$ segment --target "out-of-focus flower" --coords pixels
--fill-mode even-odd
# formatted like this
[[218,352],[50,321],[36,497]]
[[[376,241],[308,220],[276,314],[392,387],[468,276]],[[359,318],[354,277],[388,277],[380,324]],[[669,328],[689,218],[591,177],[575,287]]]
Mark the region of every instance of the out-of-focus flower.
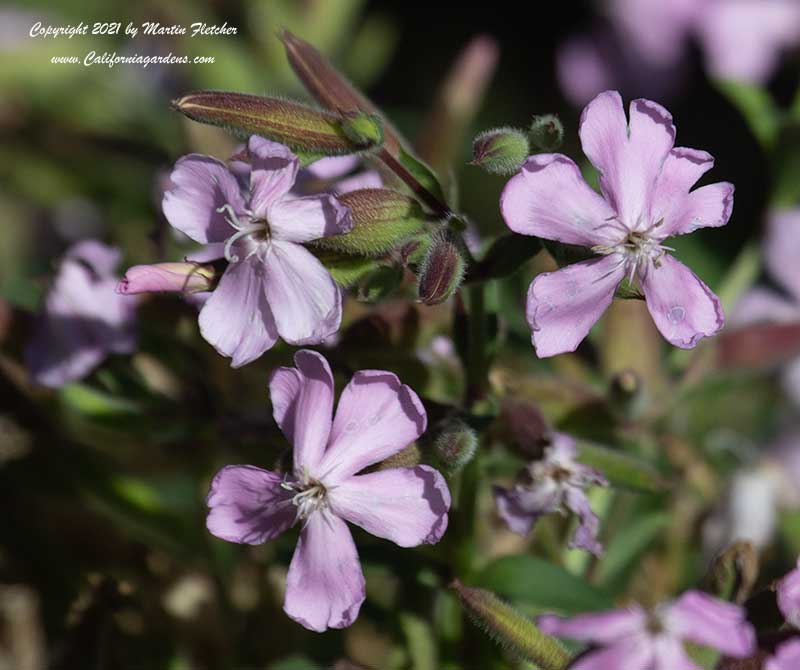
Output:
[[295,185],[292,192],[301,195],[311,195],[326,192],[336,194],[347,193],[356,190],[370,188],[379,188],[383,186],[383,181],[376,170],[364,169],[361,159],[354,155],[324,157],[299,170]]
[[[773,210],[767,218],[767,228],[764,244],[764,261],[769,274],[784,291],[786,295],[761,287],[754,288],[745,293],[737,304],[731,316],[731,326],[740,327],[758,323],[800,323],[800,268],[797,264],[797,255],[800,251],[800,208],[784,210]],[[800,406],[800,357],[786,365],[782,373],[783,389],[796,404]]]
[[538,275],[530,285],[527,301],[527,317],[538,356],[545,357],[575,350],[610,304],[618,285],[624,280],[639,280],[656,327],[669,342],[680,348],[693,348],[701,338],[718,333],[725,321],[718,297],[688,268],[668,254],[665,238],[688,233],[702,227],[717,227],[728,223],[733,205],[733,184],[717,183],[690,190],[697,180],[713,166],[713,158],[704,151],[674,146],[675,130],[669,111],[649,100],[634,100],[630,105],[630,122],[626,118],[620,93],[610,91],[600,94],[584,109],[579,132],[584,153],[599,171],[602,197],[585,182],[575,162],[561,154],[542,154],[531,157],[508,183],[501,196],[501,210],[508,227],[519,233],[590,248],[600,257],[571,265],[557,271]]
[[42,311],[37,320],[33,336],[26,350],[26,365],[32,377],[37,383],[54,388],[85,377],[111,353],[131,353],[136,347],[135,326],[135,300],[115,293],[118,276],[114,273],[122,255],[119,250],[94,240],[85,240],[70,247],[65,254]]
[[777,599],[778,605],[786,621],[796,628],[800,629],[800,559],[797,567],[782,578],[778,584],[777,589]]
[[208,245],[218,258],[223,256],[230,262],[218,285],[200,312],[199,323],[202,336],[223,355],[232,358],[232,367],[238,367],[253,361],[274,345],[279,335],[291,344],[319,343],[338,330],[341,320],[341,292],[328,271],[315,256],[302,246],[304,242],[348,232],[352,227],[350,211],[329,194],[298,198],[286,197],[294,184],[299,166],[298,158],[283,145],[254,136],[249,139],[249,190],[243,191],[237,176],[222,163],[211,157],[194,154],[180,158],[170,178],[175,187],[164,193],[163,211],[170,224],[198,242]]
[[577,515],[580,521],[570,545],[597,554],[602,553],[602,546],[596,539],[600,523],[590,506],[584,490],[591,485],[607,485],[605,478],[597,471],[576,461],[577,452],[575,441],[567,435],[554,432],[551,445],[544,450],[544,459],[529,464],[524,472],[522,481],[509,490],[495,486],[494,493],[496,506],[499,515],[512,531],[521,535],[527,535],[537,520],[546,513],[570,511]]
[[764,666],[764,670],[795,670],[800,667],[800,639],[794,638],[778,646],[775,655],[767,659]]
[[766,81],[777,66],[782,52],[800,43],[800,5],[794,0],[675,0],[671,2],[660,0],[611,0],[607,3],[606,24],[601,24],[590,33],[570,36],[560,48],[557,55],[557,73],[562,90],[575,105],[582,105],[606,88],[620,88],[638,95],[667,95],[678,87],[691,39],[697,40],[704,55],[707,70],[714,77],[758,84]]
[[353,540],[345,520],[360,526],[372,534],[390,540],[403,547],[438,542],[447,528],[450,494],[441,474],[427,465],[389,469],[363,474],[356,473],[397,453],[418,438],[426,428],[427,416],[418,396],[392,373],[372,370],[358,371],[343,392],[333,421],[334,381],[327,361],[315,351],[301,350],[295,356],[295,368],[280,368],[271,375],[270,388],[274,418],[294,447],[293,472],[283,475],[248,465],[225,466],[214,478],[207,501],[210,510],[207,521],[209,532],[224,540],[255,545],[274,538],[297,522],[302,522],[300,538],[288,572],[284,610],[292,618],[313,631],[350,626],[356,618],[365,596],[364,579]]
[[583,655],[569,667],[573,670],[667,670],[693,670],[699,666],[688,657],[683,642],[689,642],[713,648],[731,657],[744,658],[755,652],[755,631],[747,621],[744,609],[698,591],[688,591],[675,601],[662,603],[651,611],[637,605],[625,609],[579,615],[568,619],[547,615],[538,620],[539,627],[546,633],[596,644],[599,648]]

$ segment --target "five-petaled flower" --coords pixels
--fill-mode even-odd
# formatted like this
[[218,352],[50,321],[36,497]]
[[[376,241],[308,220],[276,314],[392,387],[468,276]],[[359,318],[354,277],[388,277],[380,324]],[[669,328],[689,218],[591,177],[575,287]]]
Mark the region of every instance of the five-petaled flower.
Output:
[[538,356],[545,357],[575,350],[613,299],[616,288],[625,279],[640,282],[650,312],[661,334],[676,347],[693,348],[702,337],[713,335],[723,327],[724,318],[719,300],[693,272],[666,252],[674,250],[664,244],[666,238],[691,232],[700,227],[725,225],[731,215],[734,185],[717,183],[689,190],[713,164],[712,156],[702,151],[674,146],[675,130],[670,113],[655,102],[637,99],[630,104],[630,121],[626,119],[620,94],[610,91],[598,95],[586,108],[581,116],[580,137],[584,153],[599,171],[602,197],[585,182],[575,162],[561,154],[532,155],[506,186],[501,197],[501,210],[508,227],[519,233],[591,248],[598,257],[536,276],[530,287],[527,300],[527,317]]
[[570,666],[570,670],[693,670],[699,666],[688,657],[684,645],[685,641],[713,648],[731,657],[744,658],[755,652],[755,631],[747,621],[744,609],[699,591],[688,591],[674,601],[662,603],[650,610],[634,605],[625,609],[579,615],[565,620],[551,615],[540,617],[538,624],[544,632],[562,637],[593,643],[597,646],[581,656]]
[[301,197],[288,195],[294,184],[299,167],[298,158],[283,145],[253,135],[248,142],[249,166],[238,160],[234,173],[217,159],[193,153],[180,159],[170,177],[174,187],[166,192],[163,201],[163,211],[170,224],[196,241],[210,246],[217,258],[225,257],[229,264],[217,287],[200,312],[199,323],[202,336],[223,355],[231,357],[234,368],[253,361],[274,345],[279,335],[291,344],[319,343],[337,331],[341,321],[341,292],[328,271],[303,244],[324,237],[348,232],[352,227],[350,211],[329,194]]
[[584,490],[589,485],[607,485],[606,479],[597,471],[576,461],[577,451],[575,442],[569,435],[554,433],[551,445],[545,448],[543,459],[529,464],[525,470],[523,480],[509,490],[499,487],[494,488],[495,503],[499,515],[512,531],[521,535],[527,535],[540,516],[552,512],[569,510],[578,516],[580,523],[576,529],[570,546],[583,549],[595,554],[602,553],[602,547],[596,538],[599,528],[599,520],[592,510]]
[[207,501],[210,509],[206,527],[217,537],[236,543],[259,544],[274,538],[297,522],[302,524],[300,538],[289,568],[284,608],[289,616],[314,631],[350,626],[356,618],[365,596],[365,584],[354,542],[345,521],[357,524],[372,534],[390,540],[403,547],[438,542],[447,528],[450,494],[441,473],[426,465],[358,473],[400,451],[425,432],[427,417],[419,398],[392,373],[372,370],[358,371],[341,394],[336,414],[332,421],[334,390],[333,378],[327,361],[315,351],[301,350],[295,356],[295,368],[279,368],[271,375],[270,388],[275,420],[294,447],[293,472],[283,475],[248,465],[225,466],[214,478]]
[[135,299],[115,292],[118,278],[115,272],[121,258],[121,251],[95,240],[84,240],[73,245],[66,251],[26,351],[26,365],[32,377],[37,383],[51,387],[58,387],[85,377],[111,353],[132,353],[136,346],[135,319]]

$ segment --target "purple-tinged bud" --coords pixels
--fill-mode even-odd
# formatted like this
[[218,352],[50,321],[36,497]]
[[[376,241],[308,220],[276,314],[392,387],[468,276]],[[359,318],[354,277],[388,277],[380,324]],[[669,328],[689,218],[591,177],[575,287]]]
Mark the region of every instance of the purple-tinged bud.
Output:
[[470,165],[479,166],[491,173],[506,176],[515,173],[530,154],[528,139],[524,132],[510,127],[502,127],[485,131],[478,135],[473,142],[473,157]]
[[193,293],[203,292],[212,290],[217,278],[217,272],[213,266],[189,262],[176,262],[147,265],[139,265],[129,268],[117,286],[116,293],[128,295],[151,292],[168,292]]
[[564,647],[554,638],[544,633],[527,617],[489,591],[465,586],[456,579],[451,586],[457,593],[461,603],[475,624],[499,644],[520,657],[548,670],[564,670],[570,664],[570,656]]
[[313,155],[344,155],[379,146],[383,135],[380,122],[369,115],[359,115],[346,119],[335,113],[311,108],[294,101],[222,91],[199,91],[186,94],[172,103],[173,108],[194,121],[222,127],[240,136],[258,135],[283,144],[296,151],[309,153]]
[[476,432],[461,420],[454,420],[449,423],[436,438],[433,445],[433,450],[439,465],[450,475],[455,474],[473,459],[478,447],[478,438]]
[[547,115],[534,116],[529,133],[529,138],[531,146],[543,152],[552,152],[559,148],[563,142],[564,132],[563,124],[557,116],[553,114],[545,114]]
[[427,305],[435,305],[443,302],[453,295],[463,281],[466,265],[466,261],[453,233],[445,230],[437,233],[433,238],[419,273],[418,294],[418,301]]

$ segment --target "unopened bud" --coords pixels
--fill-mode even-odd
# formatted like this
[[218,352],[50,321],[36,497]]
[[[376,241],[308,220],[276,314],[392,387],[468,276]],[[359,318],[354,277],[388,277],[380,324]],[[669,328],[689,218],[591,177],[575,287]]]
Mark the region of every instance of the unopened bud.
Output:
[[623,370],[614,376],[610,385],[608,398],[611,409],[625,420],[632,420],[638,418],[643,413],[646,403],[646,394],[639,376],[634,370]]
[[428,305],[434,305],[444,302],[456,291],[463,281],[466,262],[452,232],[444,230],[438,233],[433,237],[419,274],[418,295],[418,301]]
[[528,138],[522,131],[508,127],[503,127],[485,131],[477,136],[473,142],[473,157],[470,164],[481,167],[491,173],[507,176],[515,173],[526,159],[530,153]]
[[547,114],[533,117],[529,133],[529,139],[532,147],[544,152],[550,152],[554,151],[560,147],[563,141],[564,131],[563,125],[558,117],[553,114]]
[[[374,139],[379,136],[382,142],[382,132],[373,128],[369,137],[367,133],[369,120],[345,119],[338,114],[311,108],[296,102],[275,98],[220,91],[201,91],[188,94],[172,102],[172,107],[194,121],[222,127],[240,136],[258,135],[283,144],[296,151],[327,155],[351,154],[377,145]],[[357,142],[350,138],[358,129],[362,130]]]
[[527,460],[536,460],[543,456],[544,449],[550,442],[551,430],[541,410],[533,402],[509,399],[504,401],[501,407],[499,427],[503,439],[515,449]]
[[461,420],[454,420],[436,438],[433,445],[433,449],[438,462],[449,475],[455,474],[474,458],[478,444],[478,438],[476,432]]
[[751,593],[758,577],[759,565],[758,554],[753,544],[747,541],[737,541],[717,556],[712,563],[706,578],[706,588],[720,598],[742,604],[747,600]]
[[371,188],[352,191],[338,196],[339,203],[350,209],[353,228],[346,234],[325,237],[315,242],[315,246],[340,253],[367,256],[381,256],[409,238],[423,227],[425,218],[421,207],[415,199],[391,189],[379,188]]
[[456,579],[451,586],[457,593],[461,603],[476,625],[498,643],[520,657],[548,670],[564,670],[570,662],[570,656],[564,647],[554,638],[544,633],[527,617],[489,591],[465,586]]
[[176,262],[147,265],[139,265],[129,268],[117,286],[116,293],[127,295],[151,292],[169,292],[194,293],[212,290],[218,274],[213,266],[189,262]]
[[355,147],[359,147],[365,149],[382,145],[384,140],[383,125],[378,115],[364,112],[349,112],[344,114],[342,124],[342,128],[345,134]]

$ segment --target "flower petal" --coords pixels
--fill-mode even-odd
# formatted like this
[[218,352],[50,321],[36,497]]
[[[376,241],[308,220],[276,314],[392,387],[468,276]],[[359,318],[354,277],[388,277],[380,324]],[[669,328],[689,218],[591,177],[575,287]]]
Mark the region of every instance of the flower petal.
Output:
[[785,323],[800,322],[800,305],[785,298],[773,290],[757,287],[746,291],[736,304],[730,317],[730,324],[734,327],[741,327],[758,323]]
[[286,146],[257,136],[251,136],[248,143],[248,147],[251,167],[250,176],[250,209],[257,218],[267,218],[269,207],[287,194],[294,184],[299,167],[299,160]]
[[[611,645],[601,649],[591,651],[581,656],[570,666],[571,670],[662,670],[662,668],[654,666],[654,646],[645,636],[641,635],[630,639],[623,639]],[[676,668],[669,670],[687,670],[684,668]]]
[[589,501],[582,489],[570,485],[566,490],[565,501],[566,505],[572,512],[578,516],[579,524],[570,543],[570,548],[576,548],[583,549],[597,556],[601,554],[603,550],[602,545],[596,540],[599,529],[599,519],[591,508]]
[[601,174],[600,181],[604,195],[616,212],[618,219],[631,230],[642,229],[649,225],[650,207],[657,179],[663,164],[674,144],[675,130],[670,113],[655,102],[641,99],[632,101],[630,105],[630,123],[626,122],[621,96],[616,91],[607,91],[597,96],[585,109],[582,115],[579,132],[584,152]]
[[350,208],[343,205],[332,195],[320,195],[294,199],[283,198],[271,205],[267,215],[271,232],[275,239],[299,243],[307,242],[321,238],[349,232],[353,226]]
[[307,469],[313,473],[317,473],[317,465],[321,459],[330,435],[334,392],[334,380],[327,360],[319,353],[309,350],[300,350],[294,355],[295,368],[278,368],[272,375],[270,381],[270,392],[274,417],[284,434],[294,447],[294,467],[297,472]]
[[446,482],[439,472],[427,465],[419,465],[412,468],[395,468],[347,478],[335,486],[329,493],[330,504],[333,512],[344,519],[361,527],[373,535],[387,539],[402,547],[413,547],[424,543],[435,544],[440,540],[447,527],[451,498]]
[[774,279],[793,296],[796,302],[800,302],[800,272],[797,265],[797,251],[800,247],[800,208],[785,210],[775,210],[771,212],[767,220],[767,230],[764,245],[764,251],[767,268]]
[[85,263],[98,275],[102,277],[109,277],[113,276],[122,256],[121,250],[92,239],[87,239],[74,244],[66,252],[63,258],[77,260]]
[[278,474],[249,465],[229,465],[220,470],[213,479],[206,502],[209,508],[206,525],[209,531],[218,538],[231,542],[254,545],[263,543],[276,537],[291,526],[296,521],[296,508],[292,501],[292,493],[281,488],[282,477]]
[[329,445],[319,469],[331,481],[340,481],[375,463],[379,462],[398,452],[416,440],[426,430],[427,418],[425,410],[416,393],[390,372],[374,370],[363,370],[356,373],[342,392],[334,420]]
[[228,203],[238,215],[244,212],[245,206],[237,181],[224,164],[214,158],[198,154],[190,154],[178,160],[170,177],[173,186],[165,192],[162,203],[163,212],[170,225],[184,233],[197,242],[205,243],[223,242],[235,232],[226,219],[226,213],[216,211]]
[[278,331],[283,339],[292,344],[308,344],[321,342],[338,330],[342,317],[341,292],[328,271],[307,249],[295,243],[283,241],[273,241],[265,263],[266,273],[266,295],[274,315]]
[[745,610],[739,606],[720,600],[702,592],[693,590],[685,592],[669,609],[667,615],[667,625],[669,629],[689,641],[716,649],[731,657],[742,658],[750,655],[756,651],[754,628],[747,622]]
[[199,323],[201,334],[221,355],[233,358],[231,364],[234,369],[256,360],[277,341],[277,330],[272,313],[264,295],[264,277],[263,268],[255,255],[244,260],[229,264],[216,288],[199,313]]
[[648,308],[659,331],[673,345],[682,348],[693,348],[701,338],[716,334],[724,326],[724,317],[718,297],[687,267],[669,255],[664,255],[660,260],[660,267],[649,266],[642,280],[642,284]]
[[607,220],[616,214],[609,204],[585,182],[576,164],[569,158],[560,154],[540,154],[529,158],[518,173],[509,180],[502,193],[500,204],[502,214],[508,227],[517,233],[589,247],[614,241]]
[[778,584],[777,591],[777,597],[778,605],[785,619],[795,628],[800,628],[800,566],[783,577]]
[[647,617],[644,611],[638,606],[633,606],[629,608],[582,614],[564,619],[551,615],[546,615],[538,618],[537,624],[542,631],[548,634],[571,639],[602,644],[608,644],[620,639],[633,636],[646,631]]
[[616,254],[569,265],[557,271],[538,275],[530,285],[527,298],[527,320],[532,330],[532,339],[537,355],[541,358],[575,350],[610,304],[617,286],[624,276],[624,266]]
[[654,660],[653,670],[699,670],[698,664],[689,658],[681,640],[671,636],[663,635],[653,639],[652,643]]
[[351,534],[344,521],[329,512],[321,511],[311,514],[303,529],[288,572],[284,608],[287,615],[308,629],[321,632],[329,628],[343,628],[352,624],[357,617],[365,596],[365,583],[358,556]]
[[795,670],[800,667],[800,639],[795,637],[785,642],[778,646],[775,655],[767,659],[764,666],[764,670]]
[[497,513],[512,532],[525,536],[529,533],[539,517],[555,510],[559,502],[559,489],[553,485],[549,479],[545,483],[527,488],[516,486],[509,490],[499,487],[494,487],[493,491]]
[[660,238],[690,233],[701,227],[719,227],[728,223],[732,212],[735,188],[732,184],[725,182],[719,182],[698,188],[680,200],[676,201],[675,205],[668,213],[662,226],[652,231]]

